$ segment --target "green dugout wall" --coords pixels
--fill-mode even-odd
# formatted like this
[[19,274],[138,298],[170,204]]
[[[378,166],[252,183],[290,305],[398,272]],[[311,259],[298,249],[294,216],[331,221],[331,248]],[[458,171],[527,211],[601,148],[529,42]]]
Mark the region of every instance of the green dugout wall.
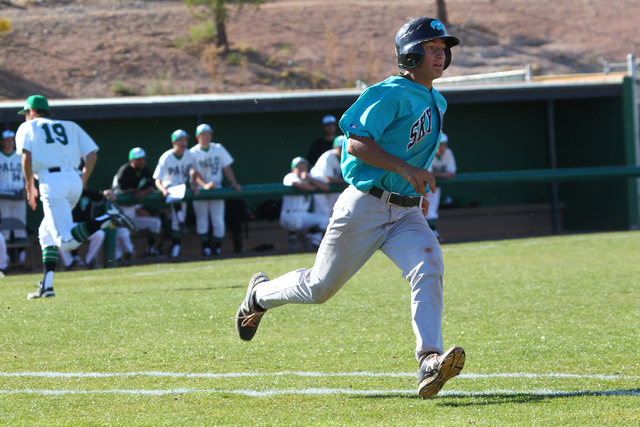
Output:
[[[98,164],[90,182],[91,187],[97,189],[109,188],[114,174],[127,160],[128,151],[137,145],[147,150],[148,167],[152,170],[161,154],[171,148],[170,134],[180,127],[193,136],[197,123],[210,123],[214,129],[213,141],[222,143],[236,160],[232,168],[241,184],[280,183],[294,157],[306,155],[311,142],[320,136],[320,120],[327,113],[339,118],[360,94],[359,90],[332,90],[257,94],[119,98],[90,100],[53,100],[50,105],[57,118],[77,121],[100,145]],[[532,82],[512,84],[456,87],[436,86],[449,101],[444,127],[457,160],[459,173],[529,170],[536,169],[636,165],[632,107],[633,103],[633,79],[617,77],[590,83],[562,83]],[[537,202],[556,202],[565,205],[562,228],[569,230],[619,230],[638,227],[638,195],[635,179],[617,178],[586,182],[565,182],[558,184],[509,182],[487,185],[448,185],[444,192],[458,205],[473,204],[492,206]],[[17,129],[24,118],[16,114],[24,101],[0,103],[4,128]],[[28,222],[32,229],[36,229],[42,214],[38,211],[29,214]],[[262,199],[254,198],[248,204],[257,204]],[[190,137],[190,145],[196,144],[195,137]]]

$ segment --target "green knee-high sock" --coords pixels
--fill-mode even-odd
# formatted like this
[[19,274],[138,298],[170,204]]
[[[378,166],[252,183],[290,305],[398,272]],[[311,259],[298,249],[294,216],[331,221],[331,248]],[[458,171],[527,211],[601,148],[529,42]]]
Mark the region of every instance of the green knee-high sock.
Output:
[[198,234],[198,237],[203,249],[207,247],[211,248],[212,247],[212,243],[210,239],[210,237],[208,233],[204,234]]

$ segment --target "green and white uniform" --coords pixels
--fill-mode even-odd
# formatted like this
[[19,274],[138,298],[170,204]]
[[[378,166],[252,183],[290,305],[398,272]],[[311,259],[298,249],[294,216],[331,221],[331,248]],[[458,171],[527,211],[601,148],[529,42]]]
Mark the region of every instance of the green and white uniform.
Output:
[[[196,159],[200,169],[200,174],[205,182],[214,182],[217,188],[222,188],[223,176],[223,169],[231,164],[235,161],[228,152],[221,144],[211,142],[209,148],[205,150],[199,144],[191,148],[190,151]],[[218,240],[223,240],[225,233],[225,223],[224,219],[225,209],[225,202],[221,199],[216,200],[197,200],[193,202],[194,209],[196,220],[196,230],[199,235],[207,234],[209,231],[209,218],[213,227],[213,236]]]
[[[196,159],[190,151],[186,149],[181,157],[176,156],[172,149],[165,152],[160,158],[153,175],[153,179],[160,179],[164,187],[168,188],[188,183],[190,176],[190,170],[194,170],[200,172],[200,169]],[[180,231],[178,219],[173,205],[171,205],[172,211],[172,230],[178,232]],[[181,203],[182,212],[186,214],[186,202]]]
[[[8,155],[0,152],[0,193],[10,195],[24,194],[24,180],[22,168],[22,157],[15,152]],[[16,218],[26,224],[26,200],[18,200],[0,199],[0,214],[2,218]],[[15,239],[23,239],[27,237],[26,230],[22,229],[13,230]],[[6,239],[10,239],[11,230],[2,230],[2,233]]]

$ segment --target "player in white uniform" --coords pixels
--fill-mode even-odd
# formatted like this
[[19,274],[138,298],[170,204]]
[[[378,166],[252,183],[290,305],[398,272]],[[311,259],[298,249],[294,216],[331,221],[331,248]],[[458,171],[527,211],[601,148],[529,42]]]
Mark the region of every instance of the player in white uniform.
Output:
[[[211,142],[213,130],[209,124],[200,124],[196,130],[196,137],[198,144],[191,148],[190,152],[194,155],[199,165],[202,178],[207,184],[200,189],[210,190],[221,188],[224,174],[236,192],[241,192],[241,187],[237,182],[231,166],[234,160],[225,148],[220,144]],[[193,201],[197,233],[202,246],[203,255],[221,254],[221,247],[225,234],[225,202],[222,198],[217,200],[197,200]],[[211,242],[209,231],[209,220],[211,220],[214,242]]]
[[[26,224],[26,204],[24,198],[24,181],[21,163],[23,158],[15,152],[15,133],[10,130],[5,130],[2,135],[0,161],[0,214],[2,218],[15,218]],[[26,229],[15,229],[13,230],[2,230],[2,233],[7,241],[11,241],[11,232],[16,243],[25,243],[27,240],[27,234]],[[25,251],[21,250],[17,257],[19,262],[23,262],[25,258]],[[2,263],[0,260],[0,270]]]
[[[22,165],[26,187],[27,202],[32,209],[36,209],[36,198],[39,194],[43,205],[44,217],[39,229],[39,239],[42,250],[44,276],[38,287],[37,291],[28,295],[29,299],[44,297],[54,297],[53,282],[54,273],[59,257],[59,249],[70,251],[76,248],[92,234],[107,227],[124,226],[135,228],[117,205],[112,205],[103,216],[89,221],[74,225],[71,211],[78,201],[96,163],[98,147],[90,136],[74,122],[53,119],[47,99],[39,94],[28,97],[23,110],[17,114],[24,114],[26,120],[19,128],[16,135],[17,152],[22,154]],[[83,157],[85,162],[81,179],[76,169]],[[35,179],[39,180],[39,193],[35,186]]]
[[[270,281],[264,273],[257,273],[250,281],[246,296],[236,315],[236,329],[241,339],[250,340],[254,337],[261,318],[267,310],[287,304],[319,304],[327,301],[379,250],[389,257],[402,272],[410,287],[412,324],[416,340],[415,354],[419,364],[418,379],[418,394],[424,398],[435,396],[446,382],[460,373],[465,361],[465,351],[460,347],[455,346],[444,352],[442,334],[443,294],[443,261],[440,245],[425,220],[426,208],[422,203],[429,190],[435,188],[435,179],[428,169],[437,149],[447,104],[443,96],[432,86],[433,80],[440,77],[451,61],[451,47],[459,43],[458,39],[447,34],[443,24],[439,20],[424,17],[416,19],[404,25],[396,35],[396,49],[398,64],[402,72],[366,89],[358,99],[344,114],[339,124],[348,139],[341,163],[344,178],[350,185],[341,195],[334,208],[331,222],[320,247],[313,267],[298,269]],[[366,323],[367,309],[363,306],[360,314]]]
[[[310,171],[310,175],[314,178],[321,180],[329,184],[345,184],[340,165],[342,149],[345,138],[342,134],[334,139],[332,149],[328,150],[320,156],[315,164]],[[326,193],[322,194],[313,194],[313,212],[331,217],[334,205],[338,198],[340,193]]]
[[[441,141],[431,165],[429,171],[433,174],[435,178],[444,178],[451,179],[455,177],[457,169],[455,158],[452,151],[448,147],[448,137],[443,132]],[[441,194],[441,187],[436,187],[435,193],[429,193],[428,199],[429,207],[426,217],[427,222],[440,242],[441,238],[436,226],[436,222],[439,217],[439,209]]]
[[[296,249],[296,241],[298,233],[307,233],[304,237],[306,246],[319,246],[322,237],[329,223],[329,217],[325,215],[310,212],[312,201],[312,195],[285,195],[283,199],[280,218],[280,223],[282,227],[289,231],[289,242],[291,249]],[[283,180],[284,185],[293,187],[299,190],[306,191],[314,191],[319,189],[325,191],[329,190],[329,186],[324,182],[318,179],[312,178],[308,172],[308,164],[307,160],[301,157],[296,157],[291,164],[291,172],[286,175]]]
[[[200,174],[200,169],[195,157],[187,148],[188,134],[183,130],[179,129],[174,131],[171,137],[173,148],[165,152],[160,158],[153,175],[157,187],[162,193],[165,198],[169,195],[168,188],[187,183],[190,179],[191,171],[193,171],[191,188],[196,197],[199,193],[198,183],[206,188],[207,186]],[[185,218],[187,205],[185,201],[180,202],[175,202],[170,204],[172,216],[172,242],[171,257],[176,258],[180,255],[180,246],[182,234],[186,232]]]

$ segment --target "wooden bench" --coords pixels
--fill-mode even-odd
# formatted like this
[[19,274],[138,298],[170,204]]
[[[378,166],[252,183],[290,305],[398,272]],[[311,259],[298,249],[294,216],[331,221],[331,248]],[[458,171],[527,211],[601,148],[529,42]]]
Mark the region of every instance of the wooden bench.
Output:
[[[440,217],[437,222],[437,228],[444,242],[501,238],[522,237],[553,234],[553,213],[551,203],[528,204],[444,209],[439,210]],[[559,207],[561,213],[565,206],[562,202]]]

